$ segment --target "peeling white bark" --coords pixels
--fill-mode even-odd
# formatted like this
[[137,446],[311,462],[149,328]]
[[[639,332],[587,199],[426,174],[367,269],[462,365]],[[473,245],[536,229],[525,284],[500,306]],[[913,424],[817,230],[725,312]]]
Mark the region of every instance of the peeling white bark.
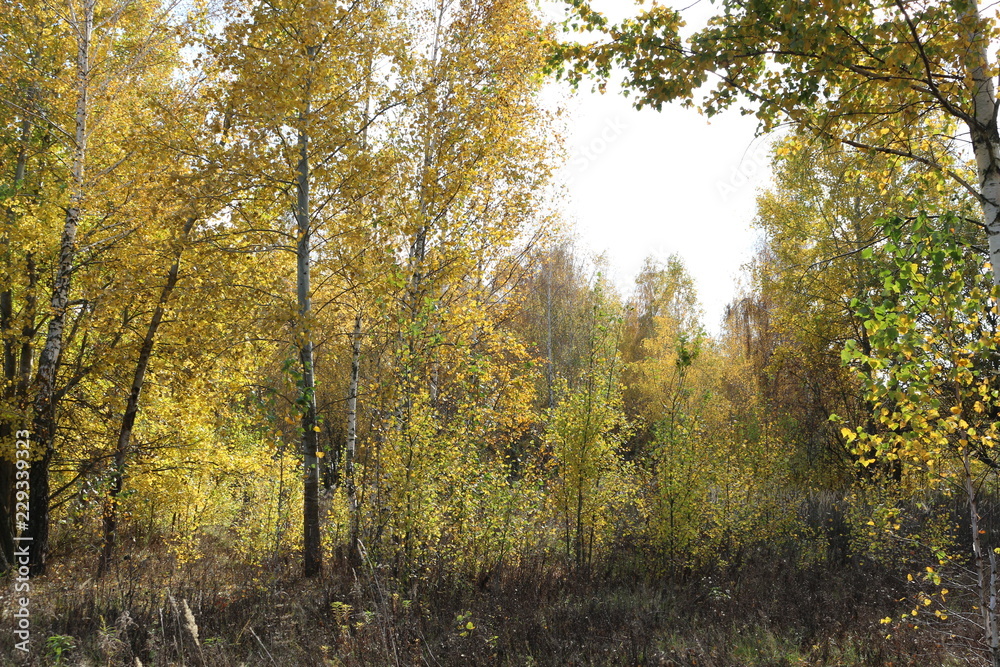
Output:
[[320,573],[322,565],[322,549],[319,525],[319,472],[317,452],[318,447],[315,393],[314,358],[311,330],[311,286],[310,282],[311,258],[309,136],[303,128],[299,133],[298,195],[296,209],[299,236],[297,250],[297,296],[299,323],[301,375],[300,388],[303,466],[304,572],[305,576],[313,576]]
[[[986,42],[980,32],[971,35],[968,68],[973,84],[974,122],[968,124],[977,166],[982,208],[987,231],[990,261],[993,268],[994,284],[1000,285],[1000,134],[998,134],[997,117],[998,108],[993,77],[989,76],[990,66]],[[971,2],[967,11],[977,26],[981,19],[977,3]]]
[[86,194],[85,172],[87,153],[91,49],[96,0],[83,0],[82,13],[75,25],[77,38],[75,134],[69,201],[60,242],[60,250],[50,303],[51,314],[45,342],[38,361],[37,392],[34,404],[35,441],[43,452],[42,457],[33,461],[30,470],[30,512],[29,534],[33,540],[31,570],[33,574],[44,573],[47,552],[48,528],[49,465],[52,455],[56,421],[54,395],[54,385],[62,350],[63,334],[76,250],[76,237]]

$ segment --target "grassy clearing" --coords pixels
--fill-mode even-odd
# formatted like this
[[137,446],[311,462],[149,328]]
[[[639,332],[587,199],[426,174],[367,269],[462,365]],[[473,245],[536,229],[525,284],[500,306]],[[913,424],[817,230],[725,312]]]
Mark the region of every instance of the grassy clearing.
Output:
[[[885,572],[858,563],[807,569],[791,567],[779,558],[761,556],[743,563],[738,571],[690,572],[657,580],[629,576],[612,568],[572,573],[544,559],[525,561],[467,578],[431,569],[404,577],[381,568],[332,562],[321,579],[305,580],[287,560],[256,567],[235,564],[220,555],[181,566],[151,552],[125,562],[113,575],[98,582],[89,577],[93,565],[83,559],[60,560],[49,575],[32,581],[32,651],[27,658],[5,646],[3,665],[169,666],[308,665],[324,666],[389,665],[576,665],[776,666],[781,665],[962,665],[975,656],[943,647],[929,632],[898,633],[888,640],[878,619],[892,611],[884,602],[900,597]],[[12,637],[13,620],[8,610],[0,623],[3,636]],[[11,582],[4,581],[4,609],[10,610]]]

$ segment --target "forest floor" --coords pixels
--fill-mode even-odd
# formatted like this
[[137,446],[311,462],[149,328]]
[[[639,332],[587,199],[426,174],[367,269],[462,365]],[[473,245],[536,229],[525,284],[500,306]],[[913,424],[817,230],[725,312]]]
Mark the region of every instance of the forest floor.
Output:
[[385,568],[328,561],[323,577],[304,580],[291,560],[252,568],[208,556],[183,566],[148,554],[123,561],[114,573],[95,581],[92,564],[76,557],[55,561],[47,575],[31,581],[31,652],[13,650],[13,578],[3,580],[0,659],[4,665],[250,666],[459,665],[535,666],[661,665],[715,667],[735,665],[922,665],[977,664],[975,655],[944,640],[942,633],[924,629],[887,629],[879,619],[896,611],[905,595],[884,569],[856,563],[799,568],[772,554],[712,573],[688,573],[657,579],[631,577],[609,568],[572,573],[541,558],[470,578],[431,569],[403,578]]

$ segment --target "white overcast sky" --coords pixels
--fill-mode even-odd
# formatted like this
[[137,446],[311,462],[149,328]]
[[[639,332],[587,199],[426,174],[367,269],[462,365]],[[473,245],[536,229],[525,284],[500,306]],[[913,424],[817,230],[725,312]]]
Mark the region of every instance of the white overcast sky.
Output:
[[[682,257],[696,283],[709,332],[718,333],[725,306],[734,297],[742,266],[752,257],[759,233],[751,227],[757,191],[769,183],[768,138],[755,139],[756,120],[734,109],[708,120],[694,110],[666,104],[661,112],[633,109],[631,102],[610,85],[606,94],[591,92],[587,83],[573,96],[563,84],[554,84],[553,96],[562,96],[566,119],[568,161],[560,176],[569,199],[563,209],[584,247],[596,253],[607,252],[616,285],[627,295],[646,255],[664,259],[674,252]],[[692,23],[713,6],[705,1],[690,14]],[[635,5],[625,0],[612,2],[621,12],[634,12]],[[561,16],[561,9],[549,14],[553,18]]]

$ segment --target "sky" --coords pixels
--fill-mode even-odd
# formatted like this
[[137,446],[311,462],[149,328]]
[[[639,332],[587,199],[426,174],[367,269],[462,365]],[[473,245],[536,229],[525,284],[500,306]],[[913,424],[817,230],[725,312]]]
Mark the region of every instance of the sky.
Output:
[[648,255],[663,260],[673,253],[681,256],[695,281],[705,314],[704,323],[709,332],[717,333],[726,304],[735,296],[743,265],[752,258],[759,234],[752,226],[758,189],[769,183],[768,139],[755,139],[756,120],[732,112],[716,118],[710,124],[694,110],[671,106],[658,113],[652,110],[636,111],[623,96],[584,92],[567,103],[568,162],[558,175],[566,190],[565,215],[584,247],[597,254],[607,253],[613,279],[625,296],[630,292],[635,277]]
[[[710,333],[718,334],[726,304],[735,296],[743,265],[752,258],[759,234],[752,226],[758,189],[769,184],[769,139],[755,138],[756,120],[733,109],[709,120],[694,110],[666,104],[660,113],[649,109],[639,111],[611,84],[603,96],[584,84],[574,96],[564,84],[553,84],[552,96],[563,101],[568,162],[558,175],[568,197],[562,210],[583,247],[595,253],[606,253],[618,288],[627,296],[646,256],[664,259],[674,252],[682,258],[695,281],[704,312],[704,324]],[[618,7],[630,8],[632,3],[618,2]]]

